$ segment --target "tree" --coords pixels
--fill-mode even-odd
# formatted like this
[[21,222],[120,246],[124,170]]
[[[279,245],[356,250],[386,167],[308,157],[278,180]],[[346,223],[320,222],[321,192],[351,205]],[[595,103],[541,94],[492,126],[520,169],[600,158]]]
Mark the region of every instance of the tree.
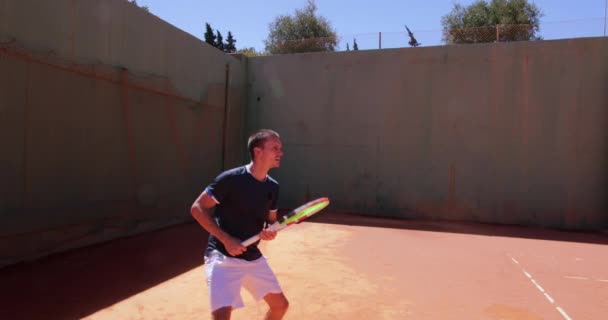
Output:
[[134,5],[147,12],[149,12],[149,10],[148,6],[139,6],[137,2],[137,0],[129,0],[130,3]]
[[421,45],[416,39],[414,36],[414,35],[407,26],[406,24],[405,27],[407,29],[408,35],[410,39],[410,40],[408,43],[409,45],[413,47],[417,47]]
[[216,38],[215,47],[222,51],[225,51],[225,46],[223,40],[223,38],[219,30],[215,31],[217,32]]
[[208,22],[207,24],[206,22],[206,31],[204,35],[205,41],[207,43],[215,47],[216,45],[216,37],[213,32],[213,30]]
[[356,38],[354,38],[353,41],[353,50],[359,50],[358,43],[357,45]]
[[251,47],[247,48],[239,49],[236,53],[242,54],[248,57],[250,57],[261,56],[265,54],[262,52],[257,52],[254,47]]
[[479,0],[466,7],[460,4],[455,4],[450,13],[442,17],[443,35],[443,41],[447,44],[473,43],[503,41],[523,41],[540,39],[539,35],[541,11],[536,5],[525,0],[492,0],[488,3],[484,0]]
[[268,37],[265,41],[266,51],[273,54],[331,51],[335,51],[337,44],[337,35],[328,20],[323,17],[316,14],[317,7],[314,0],[308,0],[304,9],[296,9],[293,16],[283,15],[279,16],[270,24]]
[[346,51],[350,51],[349,44],[347,41],[346,47]]
[[228,31],[228,34],[226,44],[224,48],[224,51],[228,53],[232,53],[236,52],[236,47],[235,45],[236,41],[230,31]]

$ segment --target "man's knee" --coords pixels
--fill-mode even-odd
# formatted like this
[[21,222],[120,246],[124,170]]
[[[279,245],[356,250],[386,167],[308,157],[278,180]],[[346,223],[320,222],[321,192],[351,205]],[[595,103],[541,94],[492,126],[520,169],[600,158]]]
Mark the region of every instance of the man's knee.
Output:
[[267,296],[266,300],[271,310],[279,312],[285,312],[289,307],[289,302],[285,296],[281,293],[279,294],[272,294]]
[[289,307],[289,302],[284,296],[283,299],[278,301],[277,302],[274,307],[275,310],[282,311],[286,311]]
[[216,320],[229,320],[231,315],[232,308],[230,307],[222,307],[212,312],[213,319]]

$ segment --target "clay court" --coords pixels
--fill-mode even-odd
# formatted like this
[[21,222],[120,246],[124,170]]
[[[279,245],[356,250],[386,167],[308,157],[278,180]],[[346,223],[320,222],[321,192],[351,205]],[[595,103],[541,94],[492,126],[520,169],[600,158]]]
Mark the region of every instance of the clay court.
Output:
[[[285,319],[574,319],[602,319],[608,311],[608,237],[601,233],[585,233],[496,225],[398,220],[347,215],[326,212],[282,232],[275,241],[263,243],[263,248],[271,265],[275,270],[292,304]],[[202,319],[210,318],[201,253],[206,241],[206,234],[197,224],[191,223],[56,255],[39,261],[17,265],[2,270],[0,281],[4,290],[0,319]],[[243,291],[246,307],[233,312],[233,319],[262,319],[266,308],[263,302],[256,303]]]
[[[281,232],[276,240],[261,244],[291,303],[286,320],[386,319],[599,320],[608,319],[608,139],[608,37],[595,37],[311,53],[255,57],[225,53],[127,1],[46,1],[0,0],[0,163],[0,319],[210,319],[203,258],[208,234],[190,217],[190,205],[219,172],[248,163],[247,136],[257,128],[271,128],[281,133],[285,155],[281,168],[270,174],[281,183],[279,207],[288,210],[317,197],[331,197],[332,205],[309,221]],[[234,311],[233,320],[262,319],[267,308],[243,292],[247,307]]]

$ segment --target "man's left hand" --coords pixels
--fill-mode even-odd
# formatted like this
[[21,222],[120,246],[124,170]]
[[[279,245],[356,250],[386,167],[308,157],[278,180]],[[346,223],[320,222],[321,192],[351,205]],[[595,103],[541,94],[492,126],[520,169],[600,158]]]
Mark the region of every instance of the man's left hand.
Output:
[[277,232],[276,231],[272,231],[265,229],[261,231],[260,235],[259,235],[261,240],[266,240],[266,241],[275,239],[277,234]]

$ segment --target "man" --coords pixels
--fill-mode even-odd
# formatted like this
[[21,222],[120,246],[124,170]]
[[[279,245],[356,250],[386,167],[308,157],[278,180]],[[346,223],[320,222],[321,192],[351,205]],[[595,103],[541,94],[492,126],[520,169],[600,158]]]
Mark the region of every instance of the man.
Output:
[[[205,266],[213,319],[230,319],[231,311],[244,305],[240,294],[241,285],[247,289],[256,300],[263,298],[270,307],[265,319],[282,319],[288,308],[288,301],[284,295],[275,275],[257,246],[259,241],[247,247],[241,245],[242,241],[259,233],[261,240],[273,240],[276,236],[276,232],[263,229],[266,223],[274,223],[277,219],[277,203],[279,184],[267,174],[270,169],[279,167],[283,152],[279,134],[272,130],[262,129],[252,134],[247,141],[251,160],[249,164],[223,172],[210,184],[205,189],[192,205],[191,213],[200,225],[209,232],[210,236],[205,254]],[[210,212],[215,206],[215,213]]]

